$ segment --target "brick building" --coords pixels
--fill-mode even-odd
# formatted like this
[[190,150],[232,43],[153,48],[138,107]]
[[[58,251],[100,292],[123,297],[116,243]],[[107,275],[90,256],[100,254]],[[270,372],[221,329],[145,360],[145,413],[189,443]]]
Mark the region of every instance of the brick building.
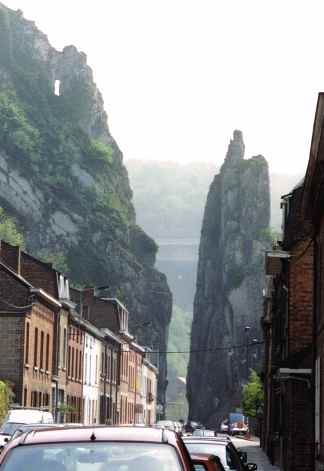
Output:
[[[14,270],[19,273],[29,282],[36,287],[44,290],[60,303],[61,307],[56,313],[54,320],[53,350],[52,365],[53,370],[52,381],[52,401],[51,405],[53,414],[58,422],[64,422],[66,406],[72,407],[66,403],[71,401],[67,397],[67,389],[71,392],[75,392],[75,386],[66,388],[71,381],[68,377],[68,347],[70,330],[69,325],[74,306],[70,299],[70,295],[69,280],[62,274],[53,268],[51,264],[43,262],[22,250],[1,240],[0,249],[0,259],[6,263]],[[80,401],[82,397],[82,390],[78,395]],[[74,395],[72,395],[73,400],[74,402]]]
[[[80,290],[70,288],[69,280],[49,264],[36,259],[19,248],[0,241],[0,328],[5,334],[0,345],[0,377],[9,380],[13,383],[17,401],[24,405],[39,407],[45,406],[52,410],[57,422],[111,423],[144,423],[144,408],[142,390],[143,367],[146,350],[135,342],[135,338],[128,331],[128,311],[119,300],[96,295],[94,287]],[[149,421],[154,415],[156,396],[151,392],[151,377],[148,382]],[[145,369],[157,372],[156,368],[148,363]]]
[[[129,314],[127,309],[118,299],[105,297],[96,294],[94,288],[86,288],[82,290],[71,290],[73,300],[78,306],[78,310],[83,318],[95,325],[98,329],[103,329],[114,334],[115,338],[115,345],[109,340],[110,348],[114,346],[112,354],[115,357],[116,365],[115,369],[118,380],[118,392],[116,400],[116,417],[112,420],[118,420],[121,424],[139,423],[143,423],[143,414],[144,410],[141,395],[141,383],[143,359],[145,355],[145,349],[136,343],[134,336],[130,334],[128,326]],[[118,347],[116,344],[116,337],[118,340]]]
[[16,402],[26,406],[45,407],[51,408],[52,394],[53,362],[53,344],[55,317],[61,306],[59,302],[44,290],[36,288],[21,276],[18,262],[18,273],[4,263],[0,261],[0,330],[2,338],[0,345],[0,377],[12,383]]
[[283,218],[283,240],[280,247],[266,254],[267,289],[265,294],[264,315],[262,320],[265,342],[265,396],[263,445],[272,461],[285,471],[313,471],[314,423],[312,377],[313,355],[313,316],[314,294],[314,248],[311,222],[305,218],[302,208],[302,200],[304,189],[302,181],[292,192],[282,198]]
[[315,303],[314,310],[314,341],[315,349],[313,371],[314,396],[315,436],[315,464],[314,469],[324,469],[324,328],[324,294],[323,290],[324,270],[324,208],[323,204],[324,200],[324,131],[323,127],[324,119],[324,94],[320,93],[318,99],[317,108],[315,116],[311,146],[310,156],[305,178],[303,200],[303,209],[305,216],[311,219],[313,227],[312,237],[314,248],[314,287],[315,291],[314,296]]

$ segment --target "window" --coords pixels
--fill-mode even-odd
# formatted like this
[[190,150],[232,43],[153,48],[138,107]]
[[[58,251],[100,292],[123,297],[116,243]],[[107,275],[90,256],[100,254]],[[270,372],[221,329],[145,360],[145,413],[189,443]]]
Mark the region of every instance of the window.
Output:
[[78,363],[79,359],[78,351],[76,348],[75,355],[75,364],[76,362],[75,369],[75,377],[77,381],[78,379],[79,367]]
[[66,357],[67,341],[67,330],[68,329],[64,328],[63,337],[63,367],[66,368]]
[[24,398],[23,403],[25,408],[27,405],[27,400],[28,394],[27,387],[25,387],[24,390]]
[[108,380],[111,380],[111,355],[110,350],[107,356],[107,374]]
[[71,374],[71,348],[69,345],[68,350],[68,375],[70,378]]
[[59,367],[63,366],[61,365],[62,351],[61,334],[61,327],[59,324],[58,329],[58,343],[57,360],[57,366]]
[[38,348],[38,328],[35,328],[35,332],[34,349],[34,367],[37,367]]
[[104,375],[104,352],[102,352],[101,357],[101,374]]
[[83,308],[83,317],[85,320],[89,320],[89,307],[88,305],[84,305]]
[[[180,463],[177,452],[172,446],[166,443],[134,443],[125,441],[123,442],[88,442],[32,444],[27,446],[17,446],[11,450],[2,466],[4,471],[13,471],[25,469],[61,469],[59,464],[56,468],[55,463],[63,461],[62,457],[68,457],[67,462],[71,470],[70,462],[75,470],[88,470],[113,469],[127,471],[147,469],[151,470],[168,471],[180,471],[183,469]],[[96,460],[93,464],[94,456]],[[38,463],[37,468],[34,463]]]
[[29,343],[30,329],[30,325],[28,321],[26,324],[26,336],[25,353],[25,363],[28,364],[29,364]]
[[44,333],[45,332],[41,331],[40,342],[40,369],[43,369],[43,364],[44,348]]
[[50,336],[48,333],[46,336],[46,366],[45,364],[46,371],[49,371],[49,350],[50,340]]
[[74,361],[74,349],[72,346],[72,353],[71,368],[71,376],[73,379],[75,375],[74,372],[75,374]]
[[79,380],[82,380],[82,353],[83,352],[79,351]]
[[[54,87],[54,93],[56,96],[60,96],[60,80],[55,80]],[[63,278],[62,275],[61,278]]]

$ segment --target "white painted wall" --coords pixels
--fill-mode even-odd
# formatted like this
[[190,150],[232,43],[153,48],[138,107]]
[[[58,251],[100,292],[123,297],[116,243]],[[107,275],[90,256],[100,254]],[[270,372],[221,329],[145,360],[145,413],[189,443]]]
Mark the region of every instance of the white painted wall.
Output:
[[[147,425],[153,425],[156,421],[156,414],[157,392],[157,373],[148,366],[143,361],[142,368],[142,381],[141,390],[143,409],[143,422]],[[148,402],[149,391],[147,389],[147,381],[149,378],[151,381],[151,392],[154,398],[154,401]]]
[[103,347],[102,342],[87,332],[85,335],[84,362],[83,390],[84,408],[84,416],[83,420],[85,425],[99,423],[100,395],[100,368],[101,354]]

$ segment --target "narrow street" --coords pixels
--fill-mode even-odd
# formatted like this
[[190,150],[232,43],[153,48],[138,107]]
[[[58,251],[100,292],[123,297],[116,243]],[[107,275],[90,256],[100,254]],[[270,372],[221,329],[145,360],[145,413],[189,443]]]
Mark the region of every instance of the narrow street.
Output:
[[267,457],[260,447],[259,440],[252,440],[250,441],[238,438],[233,438],[233,442],[236,447],[241,450],[247,452],[248,456],[248,462],[256,463],[258,467],[258,471],[280,471],[278,467],[271,465]]

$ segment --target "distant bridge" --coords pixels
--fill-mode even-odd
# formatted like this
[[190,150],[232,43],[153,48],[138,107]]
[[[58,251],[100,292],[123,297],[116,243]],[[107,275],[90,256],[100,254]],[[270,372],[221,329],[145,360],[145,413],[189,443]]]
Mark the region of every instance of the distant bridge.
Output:
[[169,261],[173,261],[194,262],[198,261],[199,238],[162,238],[160,239],[155,239],[159,247],[157,257],[157,261],[164,262]]

